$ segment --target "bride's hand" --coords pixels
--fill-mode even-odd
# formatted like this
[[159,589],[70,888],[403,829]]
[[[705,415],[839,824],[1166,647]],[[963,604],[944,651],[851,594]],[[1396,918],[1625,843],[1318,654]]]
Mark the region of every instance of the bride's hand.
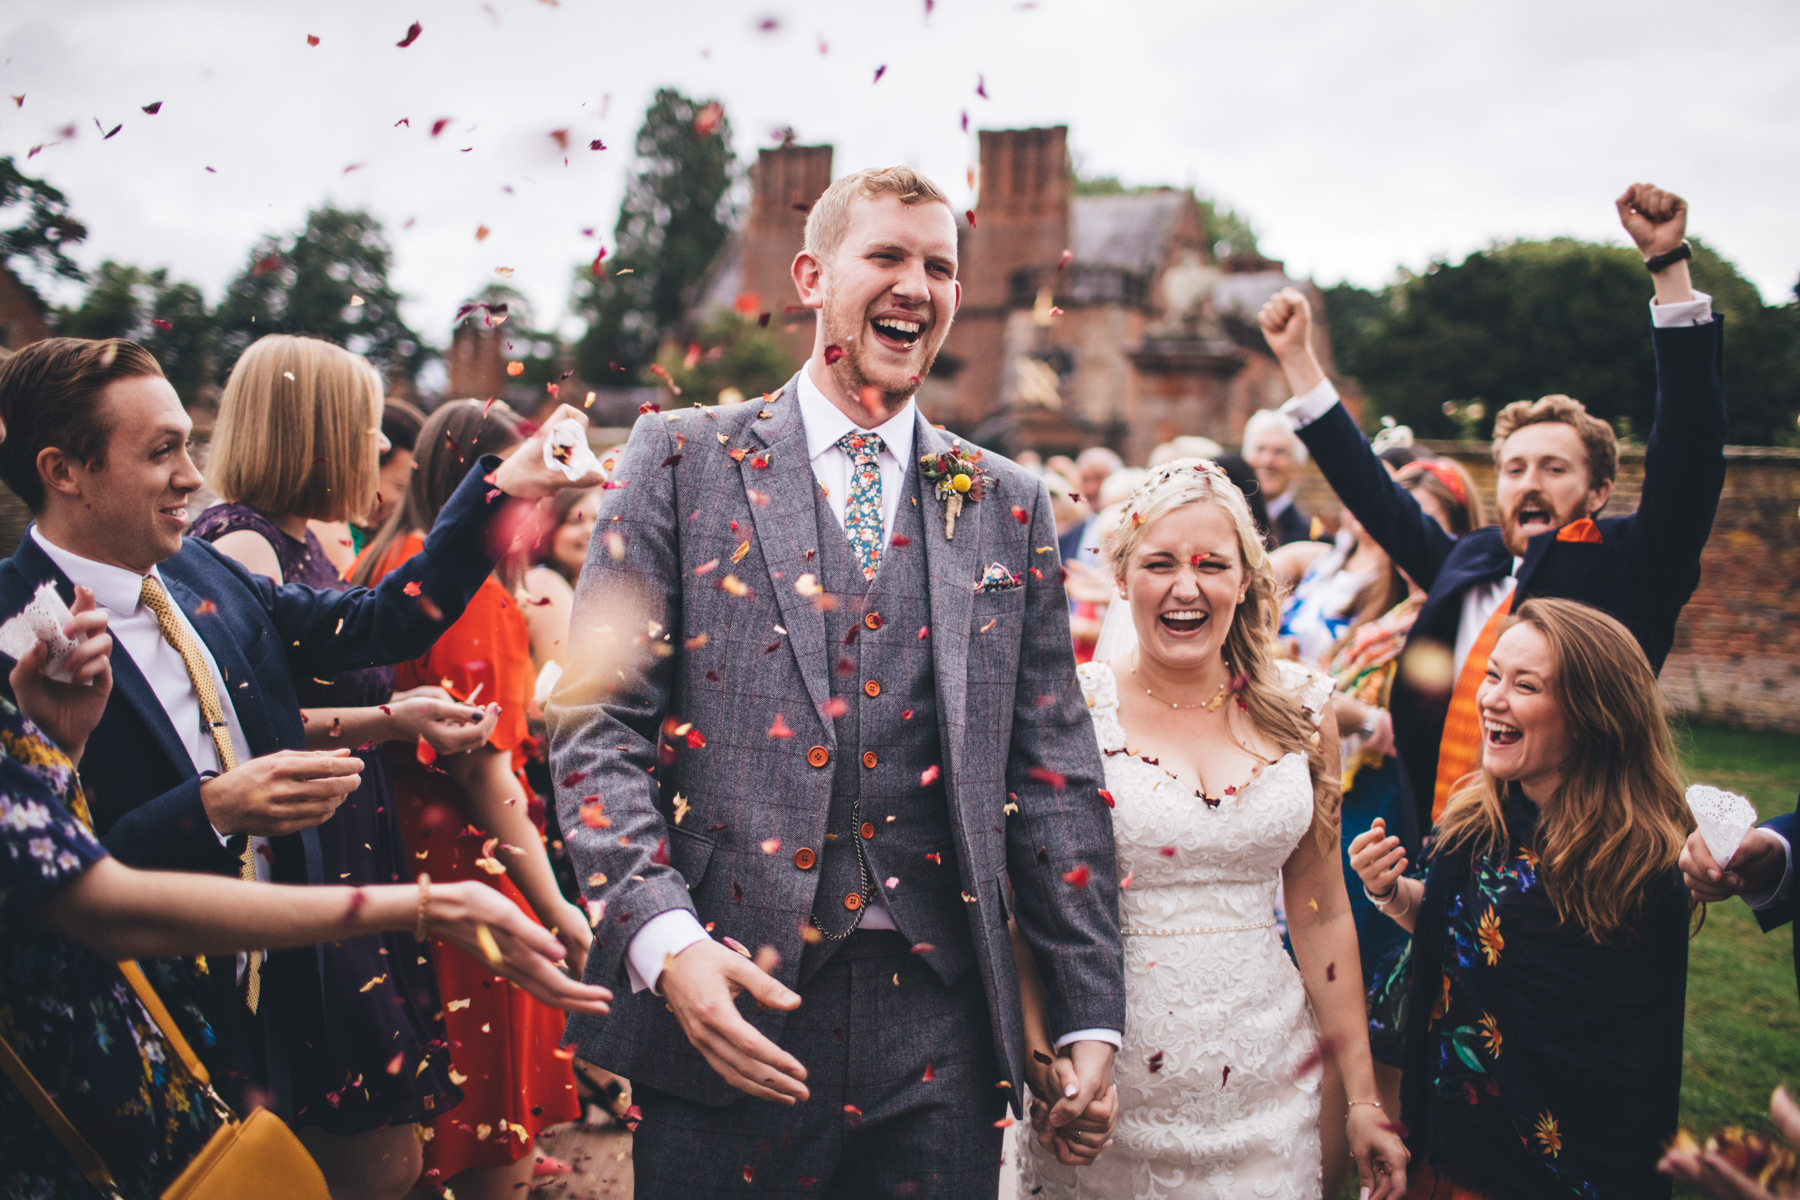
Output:
[[1350,865],[1356,872],[1370,894],[1380,897],[1390,894],[1408,867],[1406,854],[1399,838],[1386,835],[1384,818],[1377,818],[1369,830],[1357,836],[1350,845]]
[[1347,1132],[1352,1156],[1358,1168],[1363,1194],[1369,1200],[1403,1200],[1407,1191],[1407,1168],[1410,1156],[1394,1124],[1381,1109],[1365,1104],[1351,1105],[1347,1122]]
[[1073,1119],[1060,1127],[1049,1124],[1049,1114],[1054,1098],[1079,1087],[1079,1080],[1071,1058],[1059,1056],[1044,1072],[1044,1084],[1050,1091],[1050,1101],[1034,1098],[1030,1109],[1033,1129],[1041,1145],[1052,1152],[1062,1164],[1074,1166],[1089,1166],[1111,1142],[1118,1115],[1119,1105],[1116,1086],[1111,1083]]

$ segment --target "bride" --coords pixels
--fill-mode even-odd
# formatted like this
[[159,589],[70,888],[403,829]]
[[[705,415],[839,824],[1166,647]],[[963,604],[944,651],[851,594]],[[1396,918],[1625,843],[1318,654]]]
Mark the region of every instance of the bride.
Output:
[[[1127,1026],[1115,1069],[1116,1088],[1070,1126],[1049,1128],[1043,1104],[1061,1095],[1073,1072],[1051,1049],[1039,984],[1028,969],[1022,978],[1035,1127],[1020,1168],[1020,1198],[1316,1199],[1321,1195],[1320,1064],[1333,1055],[1350,1097],[1347,1138],[1369,1200],[1401,1200],[1408,1157],[1394,1119],[1380,1108],[1367,1039],[1357,944],[1339,859],[1337,746],[1328,708],[1330,683],[1277,656],[1277,583],[1242,495],[1217,465],[1191,457],[1162,465],[1132,494],[1106,552],[1125,602],[1114,603],[1094,661],[1079,668],[1113,800],[1127,979]],[[1294,959],[1284,951],[1273,914],[1277,882],[1283,886]]]

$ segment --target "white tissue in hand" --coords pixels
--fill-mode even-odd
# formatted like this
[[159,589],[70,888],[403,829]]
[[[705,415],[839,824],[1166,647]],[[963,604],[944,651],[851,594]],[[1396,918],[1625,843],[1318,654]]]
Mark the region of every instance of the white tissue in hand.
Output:
[[540,704],[547,700],[554,691],[564,674],[564,669],[555,659],[546,661],[537,678],[534,690],[534,700]]
[[550,428],[544,450],[544,462],[548,469],[561,471],[572,483],[600,470],[599,462],[588,445],[586,431],[580,422],[572,418],[566,418]]
[[1757,812],[1749,800],[1737,794],[1707,785],[1695,784],[1688,789],[1686,798],[1709,852],[1721,867],[1727,866],[1745,835],[1757,823]]
[[69,682],[73,676],[63,666],[77,643],[63,632],[73,618],[73,614],[56,590],[54,582],[43,583],[24,610],[0,626],[0,652],[16,660],[23,658],[41,640],[49,645],[49,654],[42,674],[62,682]]

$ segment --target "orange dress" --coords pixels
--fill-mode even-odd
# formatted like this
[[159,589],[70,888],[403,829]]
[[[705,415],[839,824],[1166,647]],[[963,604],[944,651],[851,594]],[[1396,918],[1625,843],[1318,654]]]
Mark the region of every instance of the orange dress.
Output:
[[[425,1180],[441,1185],[468,1168],[506,1166],[526,1155],[540,1129],[576,1119],[581,1113],[570,1059],[559,1052],[565,1016],[491,973],[470,956],[433,938],[433,957],[454,1070],[466,1096],[462,1104],[432,1121],[433,1136],[424,1145]],[[526,797],[533,796],[522,771],[528,756],[527,712],[535,683],[525,619],[504,587],[492,576],[483,583],[464,613],[423,658],[397,666],[395,691],[426,685],[441,686],[461,700],[480,688],[474,703],[497,702],[503,707],[489,746],[511,752],[511,764]],[[434,882],[472,879],[498,889],[536,921],[529,904],[508,876],[487,874],[476,866],[486,835],[473,832],[462,792],[447,776],[424,766],[413,749],[389,744],[387,756],[413,870],[428,873]],[[414,533],[380,566],[378,579],[421,550],[424,539]],[[533,819],[542,830],[541,806],[532,803]]]

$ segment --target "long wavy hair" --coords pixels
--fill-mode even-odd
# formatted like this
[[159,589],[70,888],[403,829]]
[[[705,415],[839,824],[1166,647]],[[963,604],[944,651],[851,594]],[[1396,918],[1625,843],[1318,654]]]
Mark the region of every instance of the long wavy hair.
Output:
[[1146,532],[1167,514],[1193,504],[1212,504],[1227,516],[1233,527],[1246,582],[1245,600],[1235,608],[1225,639],[1222,655],[1246,681],[1238,694],[1253,724],[1285,754],[1302,753],[1307,761],[1315,798],[1312,829],[1322,852],[1336,856],[1339,837],[1340,778],[1326,767],[1318,729],[1280,676],[1283,656],[1278,640],[1281,604],[1280,585],[1245,497],[1221,468],[1206,459],[1186,458],[1162,464],[1132,493],[1104,546],[1116,579],[1123,590],[1127,565]]
[[[1552,664],[1547,687],[1577,743],[1556,796],[1540,807],[1536,846],[1542,878],[1560,921],[1575,922],[1597,941],[1630,941],[1654,880],[1675,866],[1695,822],[1687,805],[1655,676],[1636,640],[1620,622],[1596,609],[1570,600],[1534,598],[1524,602],[1506,627],[1527,623],[1543,635],[1551,650]],[[1453,794],[1440,821],[1437,853],[1463,846],[1490,858],[1505,854],[1509,844],[1502,799],[1506,784],[1482,767]]]

